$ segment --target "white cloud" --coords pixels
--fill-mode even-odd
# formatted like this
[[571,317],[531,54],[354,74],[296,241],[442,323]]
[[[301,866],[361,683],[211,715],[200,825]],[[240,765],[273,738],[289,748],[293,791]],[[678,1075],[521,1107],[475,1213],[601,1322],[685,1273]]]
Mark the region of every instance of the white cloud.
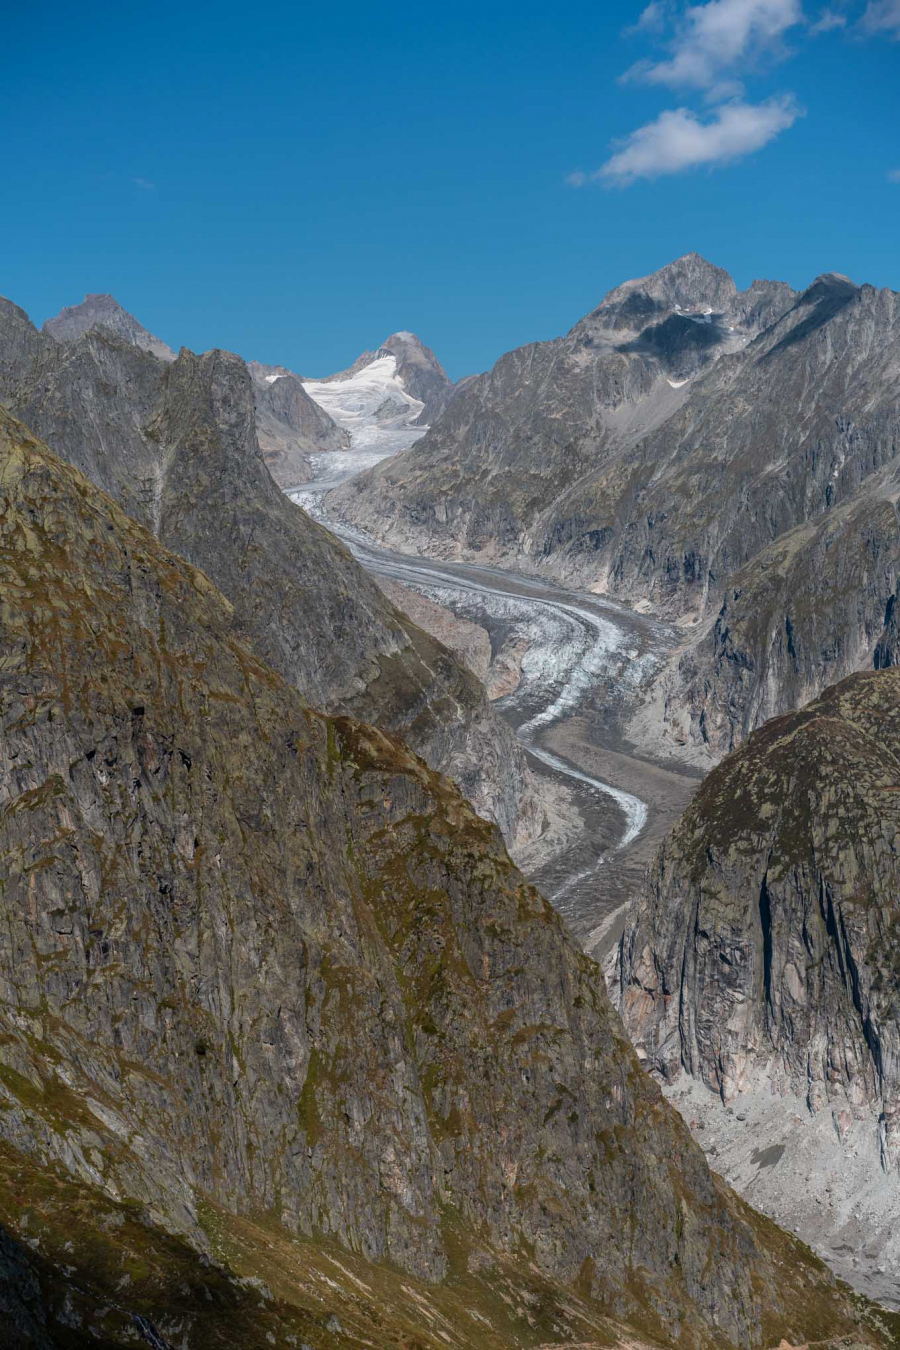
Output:
[[626,186],[641,178],[650,179],[705,165],[711,167],[723,165],[760,149],[795,122],[803,110],[788,96],[754,105],[740,102],[727,103],[704,120],[687,108],[665,111],[655,120],[630,134],[606,163],[591,177],[609,184]]
[[836,29],[843,28],[847,25],[847,16],[830,9],[824,9],[818,20],[810,26],[810,34],[814,36],[832,31]]
[[564,181],[569,186],[577,188],[583,186],[588,180],[588,176],[584,171],[578,170],[567,175]]
[[651,0],[634,24],[625,29],[625,34],[629,36],[645,33],[652,33],[663,32],[670,7],[666,0]]
[[900,184],[900,168],[899,168],[888,171],[887,176],[888,181],[896,184]]
[[131,182],[143,190],[148,191],[154,191],[156,187],[154,183],[141,177],[132,177]]
[[[621,78],[676,88],[687,87],[705,89],[720,83],[722,75],[763,51],[777,51],[786,31],[804,20],[800,0],[709,0],[708,3],[690,6],[678,22],[675,35],[669,45],[670,59],[657,62],[645,60],[637,63]],[[656,6],[650,5],[652,23],[645,23],[646,9],[638,22],[638,28],[656,25],[660,17]],[[874,0],[874,2],[900,6],[900,0]]]
[[900,0],[870,0],[860,22],[863,29],[871,35],[886,34],[894,40],[900,40]]

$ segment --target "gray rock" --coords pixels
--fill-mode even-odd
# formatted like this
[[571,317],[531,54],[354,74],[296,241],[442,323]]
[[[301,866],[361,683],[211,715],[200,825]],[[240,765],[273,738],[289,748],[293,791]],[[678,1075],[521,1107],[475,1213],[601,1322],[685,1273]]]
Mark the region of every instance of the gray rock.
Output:
[[256,407],[256,427],[261,451],[274,481],[284,489],[308,481],[311,475],[309,455],[346,449],[350,443],[350,436],[307,394],[299,377],[283,368],[266,366],[251,361],[248,366],[254,386]]
[[675,740],[716,760],[733,748],[766,719],[802,705],[830,684],[855,671],[898,664],[896,595],[900,568],[900,529],[896,504],[900,491],[900,469],[893,463],[868,476],[849,500],[782,535],[736,573],[710,631],[690,646],[664,681],[666,700],[664,740],[676,750]]

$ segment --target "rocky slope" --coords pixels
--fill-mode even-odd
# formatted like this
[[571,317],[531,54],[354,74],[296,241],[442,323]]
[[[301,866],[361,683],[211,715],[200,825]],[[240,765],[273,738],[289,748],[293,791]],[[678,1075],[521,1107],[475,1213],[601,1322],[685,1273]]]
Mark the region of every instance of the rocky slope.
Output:
[[274,480],[281,488],[288,488],[306,481],[311,477],[310,455],[345,449],[351,444],[349,434],[338,426],[321,407],[308,396],[299,377],[286,370],[249,362],[248,366],[254,386],[256,409],[256,428],[261,451]]
[[[848,1337],[854,1344],[888,1344],[804,1247],[757,1216],[709,1172],[702,1153],[634,1058],[592,963],[575,948],[552,909],[512,868],[495,830],[399,742],[354,721],[311,713],[296,691],[235,636],[232,607],[213,585],[5,414],[0,412],[0,1098],[0,1214],[12,1240],[31,1244],[18,1292],[36,1328],[33,1345],[242,1346],[547,1347],[550,1343],[625,1344],[623,1321],[638,1329],[630,1343],[723,1348]],[[0,1278],[21,1256],[4,1237]]]
[[42,331],[61,343],[72,341],[97,328],[105,328],[119,337],[164,361],[175,360],[175,352],[146,329],[109,294],[91,294],[79,305],[63,308],[58,315],[45,321]]
[[[669,672],[656,711],[665,721],[671,749],[713,760],[761,720],[820,690],[831,679],[870,663],[896,582],[895,491],[883,476],[900,447],[900,298],[831,273],[799,295],[780,283],[759,282],[739,293],[728,275],[690,254],[652,276],[616,289],[566,337],[514,351],[465,389],[422,442],[331,493],[328,508],[390,543],[439,555],[485,558],[554,575],[678,620],[697,635],[682,663]],[[843,555],[841,585],[832,592],[821,565],[825,552]],[[868,533],[866,514],[873,506],[881,524]],[[860,587],[857,616],[850,575]],[[868,560],[851,557],[862,546]]]
[[900,1175],[900,668],[851,675],[801,710],[769,721],[709,775],[657,857],[647,888],[632,909],[620,949],[615,991],[627,1028],[647,1064],[665,1081],[693,1080],[697,1091],[681,1082],[686,1108],[717,1143],[716,1165],[780,1219],[787,1218],[864,1288],[896,1301],[900,1278],[900,1243],[896,1226]]
[[343,547],[278,491],[261,457],[255,433],[254,394],[246,367],[238,357],[217,351],[198,358],[184,348],[176,360],[164,363],[104,329],[92,330],[73,343],[60,344],[29,330],[25,316],[10,305],[0,316],[12,329],[0,328],[0,347],[13,374],[4,390],[8,405],[61,455],[119,501],[126,511],[193,563],[204,568],[233,603],[236,627],[252,636],[263,657],[319,707],[349,710],[402,734],[431,765],[451,774],[480,812],[497,821],[511,844],[526,844],[542,829],[543,811],[512,730],[492,710],[481,685],[448,651],[396,611]]
[[375,577],[378,587],[394,605],[408,615],[416,624],[454,652],[460,661],[483,683],[487,684],[491,663],[491,641],[487,630],[478,624],[455,615],[449,607],[438,603],[399,581],[383,577]]

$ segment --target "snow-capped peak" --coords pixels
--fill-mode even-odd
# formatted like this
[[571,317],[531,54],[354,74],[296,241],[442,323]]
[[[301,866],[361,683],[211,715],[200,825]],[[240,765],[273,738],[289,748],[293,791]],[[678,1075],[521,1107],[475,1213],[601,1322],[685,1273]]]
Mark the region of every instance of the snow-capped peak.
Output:
[[408,393],[399,375],[397,358],[392,354],[381,351],[367,364],[336,378],[304,381],[304,389],[336,422],[350,432],[352,448],[394,454],[414,443],[426,431],[426,427],[412,425],[422,412],[424,405]]

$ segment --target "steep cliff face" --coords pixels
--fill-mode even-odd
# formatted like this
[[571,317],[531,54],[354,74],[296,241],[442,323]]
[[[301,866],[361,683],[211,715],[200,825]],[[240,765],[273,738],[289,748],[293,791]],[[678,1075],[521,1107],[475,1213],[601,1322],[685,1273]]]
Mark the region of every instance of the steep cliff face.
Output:
[[45,351],[52,350],[54,344],[52,339],[38,331],[31,322],[26,312],[4,297],[0,297],[0,380],[0,398],[5,399],[18,380],[26,373]]
[[[811,1254],[758,1219],[719,1182],[631,1053],[592,963],[575,948],[549,905],[514,871],[493,827],[399,743],[360,723],[320,716],[234,635],[231,607],[202,573],[185,564],[3,413],[0,423],[0,836],[2,928],[0,939],[0,1160],[18,1204],[6,1227],[35,1228],[44,1261],[59,1252],[58,1286],[74,1281],[77,1309],[118,1346],[129,1299],[160,1335],[186,1347],[238,1343],[222,1335],[222,1298],[239,1296],[219,1265],[188,1264],[189,1251],[242,1261],[266,1248],[295,1326],[305,1308],[312,1346],[362,1343],[341,1337],[343,1305],[314,1321],[307,1290],[329,1251],[348,1248],[339,1291],[386,1261],[420,1285],[455,1284],[475,1270],[518,1281],[521,1336],[489,1326],[494,1346],[540,1344],[546,1324],[536,1288],[555,1303],[549,1326],[566,1339],[609,1316],[636,1320],[662,1345],[749,1345],[850,1333],[856,1314]],[[86,1267],[95,1283],[110,1279],[108,1232],[122,1255],[145,1243],[107,1308],[72,1277]],[[269,1344],[282,1306],[262,1299],[239,1344]],[[164,1272],[185,1271],[175,1310],[155,1301]],[[402,1281],[388,1343],[420,1295]],[[67,1211],[81,1216],[60,1235],[54,1226]],[[457,1327],[456,1345],[487,1344]],[[563,1308],[565,1286],[575,1284],[578,1304]]]
[[[744,1098],[766,1118],[766,1100],[781,1120],[776,1151],[759,1165],[774,1167],[771,1178],[748,1193],[781,1216],[790,1210],[807,1235],[823,1240],[856,1232],[857,1275],[885,1277],[896,1293],[900,1262],[895,1220],[900,1191],[900,674],[897,667],[850,676],[800,711],[769,721],[709,775],[659,855],[646,889],[632,909],[619,952],[616,995],[626,1024],[648,1066],[670,1083],[683,1072],[739,1110]],[[734,1137],[725,1141],[737,1166]]]
[[168,364],[103,330],[91,331],[77,341],[60,345],[33,333],[39,357],[29,363],[24,316],[16,310],[12,337],[0,331],[0,350],[22,353],[5,394],[17,415],[170,547],[204,569],[235,604],[235,623],[253,638],[264,657],[317,706],[351,711],[401,733],[430,764],[451,774],[482,813],[498,821],[509,843],[528,841],[541,827],[543,813],[512,730],[492,710],[480,684],[451,654],[397,612],[341,545],[278,491],[261,457],[255,432],[253,387],[241,359],[218,351],[199,358],[185,350]]
[[688,648],[662,682],[666,701],[662,740],[675,748],[678,742],[717,761],[767,719],[800,706],[829,685],[858,670],[896,665],[900,659],[897,637],[897,597],[900,574],[900,473],[895,462],[870,476],[849,501],[782,535],[736,573],[710,632]]

